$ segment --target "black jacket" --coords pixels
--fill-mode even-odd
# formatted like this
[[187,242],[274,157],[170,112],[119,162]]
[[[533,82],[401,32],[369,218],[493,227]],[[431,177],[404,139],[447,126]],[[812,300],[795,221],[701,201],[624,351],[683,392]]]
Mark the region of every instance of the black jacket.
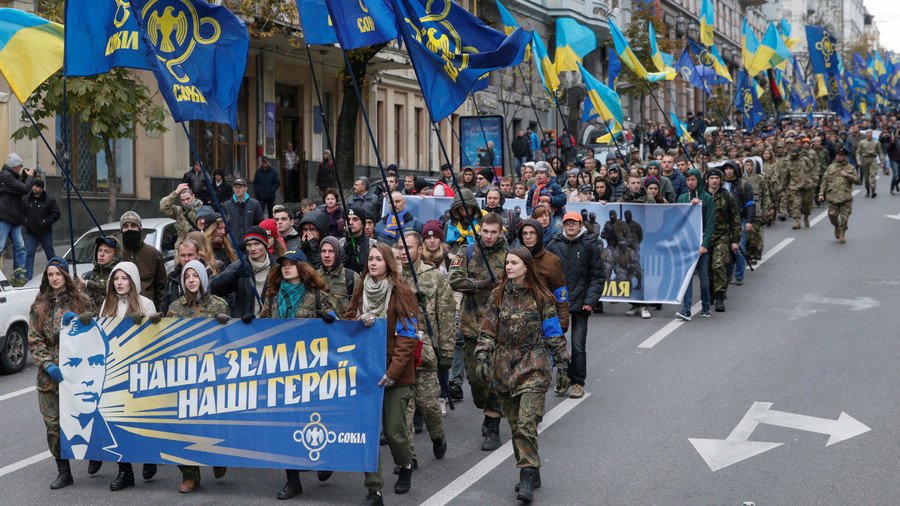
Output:
[[264,219],[262,209],[259,202],[245,194],[245,199],[239,204],[233,196],[224,204],[225,218],[228,220],[229,226],[237,241],[241,243],[244,234],[249,227],[257,225]]
[[586,229],[582,228],[581,232],[573,239],[567,238],[563,232],[556,234],[550,242],[547,248],[559,257],[565,274],[570,312],[581,311],[583,304],[596,305],[601,295],[604,281],[601,257],[601,247],[596,236],[587,233]]
[[219,186],[215,186],[215,182],[213,185],[216,195],[221,205],[225,205],[227,201],[231,200],[233,193],[233,188],[230,182],[224,181]]
[[33,184],[33,177],[25,177],[24,173],[20,176],[11,168],[4,164],[0,172],[0,221],[6,222],[15,225],[23,225],[23,212],[22,197],[30,192]]
[[182,180],[183,183],[187,183],[194,194],[196,198],[207,204],[213,203],[212,201],[208,187],[205,178],[202,173],[198,173],[191,169],[184,174]]
[[742,179],[740,169],[734,162],[725,162],[731,165],[736,175],[734,180],[727,181],[723,181],[723,189],[728,187],[725,185],[730,185],[729,191],[734,197],[740,210],[740,214],[741,220],[752,223],[755,219],[756,211],[753,189],[749,182]]
[[530,143],[530,139],[523,135],[523,136],[515,138],[512,143],[512,150],[515,157],[521,158],[525,158],[531,154]]
[[275,198],[276,194],[280,187],[280,181],[278,173],[272,166],[264,170],[261,168],[257,170],[254,176],[253,186],[255,195],[257,199],[271,199]]
[[335,187],[334,178],[334,172],[335,170],[333,162],[329,160],[328,162],[323,162],[319,163],[316,174],[316,187],[322,190]]
[[319,251],[319,247],[322,239],[328,235],[329,223],[328,215],[323,211],[319,210],[315,210],[303,216],[300,222],[301,226],[308,223],[314,225],[319,231],[319,241],[300,241],[300,250],[305,254],[309,263],[316,269],[321,268],[321,260]]
[[[240,318],[255,312],[255,300],[253,275],[249,260],[242,261],[238,260],[229,265],[224,271],[210,280],[210,290],[212,294],[223,298],[233,296],[233,302],[231,306],[231,317]],[[276,257],[269,255],[270,265],[277,266]],[[258,295],[264,300],[267,287],[265,285]]]
[[21,199],[24,212],[24,227],[29,234],[36,235],[44,235],[52,232],[52,225],[60,219],[61,215],[59,207],[55,199],[45,191],[37,198],[31,191]]

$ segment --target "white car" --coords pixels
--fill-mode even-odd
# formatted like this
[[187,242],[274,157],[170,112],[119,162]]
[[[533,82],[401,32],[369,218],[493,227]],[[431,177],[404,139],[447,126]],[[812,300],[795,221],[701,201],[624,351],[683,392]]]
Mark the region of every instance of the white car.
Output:
[[[175,221],[169,218],[147,218],[142,220],[142,229],[145,243],[154,247],[162,253],[167,273],[174,269],[174,249],[177,238],[177,231],[175,227]],[[78,277],[82,276],[93,269],[94,254],[96,245],[96,238],[101,235],[95,226],[83,234],[76,240],[75,247]],[[118,222],[112,222],[101,225],[105,235],[113,236],[121,241],[120,226]],[[36,274],[24,287],[29,288],[38,288],[42,277]],[[70,264],[70,273],[73,273],[71,249],[64,254],[66,259]]]
[[19,372],[23,369],[29,352],[27,340],[30,309],[37,295],[39,285],[32,288],[13,288],[2,273],[0,273],[0,333],[0,374],[10,374]]

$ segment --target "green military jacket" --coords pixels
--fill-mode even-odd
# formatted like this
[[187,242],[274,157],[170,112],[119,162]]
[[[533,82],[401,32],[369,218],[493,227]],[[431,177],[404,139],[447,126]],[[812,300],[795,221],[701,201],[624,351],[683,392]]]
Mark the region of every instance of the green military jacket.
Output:
[[797,191],[805,189],[815,189],[818,179],[818,172],[808,158],[798,154],[798,156],[790,156],[787,163],[788,169],[786,174],[787,184],[787,188],[792,191]]
[[196,226],[196,212],[202,205],[201,200],[195,199],[189,209],[185,209],[181,206],[179,193],[174,191],[160,201],[160,212],[164,215],[174,220],[178,237],[178,241],[184,239],[189,232],[198,230]]
[[352,279],[354,289],[360,282],[360,276],[355,272],[345,267],[341,266],[326,272],[323,267],[316,270],[323,278],[327,287],[335,311],[338,316],[343,316],[349,308],[352,295],[352,289],[347,285],[348,277]]
[[552,299],[540,304],[536,301],[535,294],[526,287],[510,282],[504,287],[500,302],[493,293],[489,299],[481,325],[481,330],[475,352],[476,356],[485,353],[491,358],[494,388],[499,395],[512,396],[535,392],[540,393],[546,392],[549,387],[552,374],[551,355],[556,364],[568,363],[570,356],[566,339],[558,320],[555,305]]
[[[860,179],[853,166],[848,163],[841,164],[834,162],[827,168],[820,185],[818,193],[826,198],[829,203],[837,204],[852,201],[853,184],[859,183]],[[843,170],[844,175],[840,174]]]
[[471,258],[468,252],[468,247],[460,248],[458,253],[451,263],[449,275],[449,282],[452,290],[463,294],[460,310],[460,322],[459,331],[466,339],[477,339],[480,332],[482,316],[491,292],[495,287],[504,271],[507,252],[507,243],[504,236],[493,247],[485,249],[489,264],[495,276],[495,283],[491,283],[490,276],[487,267],[477,246],[472,249]]
[[741,231],[740,220],[740,211],[736,200],[725,188],[720,188],[717,192],[713,194],[714,220],[713,234],[712,239],[713,243],[718,243],[722,240],[732,244],[740,242]]
[[882,155],[881,145],[879,141],[862,139],[857,145],[856,154],[857,158],[860,159],[867,157],[873,157]]
[[231,310],[225,300],[215,295],[207,294],[197,305],[191,306],[187,303],[186,297],[183,295],[169,306],[166,316],[171,317],[202,318],[213,318],[220,314],[230,315]]
[[749,175],[745,174],[744,179],[749,183],[753,190],[753,198],[757,211],[756,216],[757,220],[762,220],[765,210],[773,205],[772,199],[767,182],[763,176],[759,174],[754,173]]
[[[415,266],[420,290],[426,295],[426,306],[428,321],[431,325],[432,335],[426,335],[424,341],[425,348],[432,348],[435,353],[427,353],[423,351],[420,369],[427,370],[437,370],[436,360],[439,355],[447,359],[452,359],[455,346],[456,318],[456,304],[450,284],[439,269],[420,260]],[[412,277],[408,265],[403,265],[404,276],[413,287]],[[420,327],[428,334],[428,328],[424,321]]]

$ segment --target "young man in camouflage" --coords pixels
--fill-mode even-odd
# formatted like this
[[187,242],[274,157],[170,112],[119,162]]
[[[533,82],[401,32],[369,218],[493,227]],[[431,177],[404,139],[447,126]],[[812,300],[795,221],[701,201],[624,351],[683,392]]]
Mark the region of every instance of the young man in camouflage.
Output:
[[847,161],[847,150],[841,147],[837,152],[834,162],[829,166],[824,175],[819,189],[818,202],[828,201],[828,216],[834,228],[835,237],[840,244],[845,244],[845,233],[847,229],[849,216],[852,211],[852,186],[859,183],[860,179],[853,167]]
[[[506,254],[508,249],[506,239],[502,234],[502,218],[493,212],[483,216],[480,232],[480,246],[470,245],[460,248],[457,255],[451,263],[449,281],[451,288],[463,294],[459,316],[459,333],[463,336],[465,366],[475,406],[484,411],[482,434],[485,438],[481,448],[485,451],[494,451],[500,446],[499,429],[502,410],[498,399],[490,382],[482,382],[476,372],[475,349],[480,332],[483,313],[492,291],[496,286],[505,267]],[[490,265],[486,265],[481,254],[476,250],[482,247]]]
[[756,173],[756,162],[751,159],[744,159],[743,164],[744,175],[742,179],[748,183],[752,189],[754,206],[756,211],[751,222],[751,227],[747,232],[747,245],[746,252],[748,256],[747,260],[752,266],[761,259],[764,247],[763,226],[766,220],[765,210],[771,208],[771,196],[768,184],[762,175]]
[[101,301],[106,297],[107,285],[107,281],[114,267],[118,264],[121,259],[119,242],[112,236],[95,238],[95,244],[93,270],[84,274],[83,280],[79,280],[91,301]]
[[860,172],[860,178],[866,186],[866,197],[876,197],[876,178],[878,170],[876,160],[877,157],[884,158],[880,142],[873,139],[873,130],[868,130],[865,135],[864,139],[859,141],[856,150],[856,157],[859,162]]
[[810,210],[817,179],[817,172],[808,158],[802,155],[801,149],[792,138],[788,138],[786,143],[789,153],[787,165],[789,169],[786,173],[785,178],[790,200],[790,213],[794,220],[793,230],[801,228],[801,217],[807,229],[810,225],[809,220]]
[[202,201],[196,198],[188,183],[182,183],[177,186],[175,190],[165,197],[161,199],[159,207],[160,211],[163,215],[175,220],[175,225],[178,236],[178,240],[182,240],[192,231],[199,230],[196,224],[197,220],[197,210],[204,205]]
[[421,261],[419,254],[423,239],[416,231],[408,231],[404,234],[408,248],[408,256],[399,240],[394,247],[402,261],[404,276],[412,287],[411,265],[415,270],[419,287],[425,295],[425,308],[428,325],[424,325],[425,331],[430,334],[425,336],[421,364],[416,370],[415,402],[408,405],[407,424],[413,457],[413,467],[417,466],[414,438],[413,416],[417,406],[422,414],[425,426],[431,439],[435,458],[442,459],[448,449],[442,421],[441,407],[438,401],[440,394],[438,371],[449,370],[455,345],[455,320],[456,304],[450,285],[440,270]]
[[733,196],[721,187],[723,176],[721,169],[714,168],[708,170],[706,175],[708,192],[713,196],[714,216],[714,226],[711,241],[711,275],[715,312],[725,312],[724,300],[728,284],[728,268],[733,254],[737,252],[741,235],[740,218],[740,212]]

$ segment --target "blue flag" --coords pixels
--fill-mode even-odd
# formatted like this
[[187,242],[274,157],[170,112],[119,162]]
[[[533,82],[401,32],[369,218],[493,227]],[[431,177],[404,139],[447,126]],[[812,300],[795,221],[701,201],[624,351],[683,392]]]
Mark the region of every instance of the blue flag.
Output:
[[337,36],[334,29],[326,4],[325,0],[296,0],[303,36],[307,44],[312,45],[330,45],[338,42]]
[[817,88],[816,97],[827,97],[828,107],[839,116],[843,122],[848,123],[851,119],[851,114],[846,108],[844,103],[845,99],[844,86],[842,85],[843,77],[840,70],[841,65],[836,47],[837,39],[824,28],[807,25],[806,30],[810,62]]
[[160,90],[176,122],[202,120],[228,124],[236,128],[237,98],[246,64],[249,36],[245,24],[224,7],[197,0],[132,0],[128,2],[101,2],[86,0],[68,0],[67,5],[66,54],[68,75],[87,76],[106,72],[115,67],[126,67],[153,71]]
[[675,65],[676,70],[681,74],[684,79],[688,81],[691,86],[702,90],[708,95],[712,92],[706,82],[698,71],[698,66],[695,66],[690,56],[688,48],[686,46]]
[[621,61],[618,54],[614,48],[608,48],[607,53],[609,60],[609,65],[607,75],[607,86],[615,91],[616,88],[617,80],[621,72]]
[[584,124],[594,119],[599,117],[599,115],[594,107],[590,96],[586,96],[583,103],[581,120]]
[[792,58],[793,62],[793,75],[790,84],[790,101],[792,110],[799,111],[806,111],[809,107],[813,105],[815,100],[808,86],[797,61],[796,58]]
[[531,39],[531,34],[519,28],[508,36],[488,26],[478,18],[449,0],[404,0],[392,0],[400,34],[405,44],[425,101],[430,113],[432,122],[437,122],[454,112],[465,100],[466,95],[480,77],[488,72],[518,64],[523,61],[526,49]]
[[755,126],[766,118],[765,113],[758,99],[756,91],[756,86],[745,70],[741,69],[738,75],[736,87],[735,107],[742,112],[742,121],[743,127],[751,132]]
[[398,34],[393,12],[387,0],[325,0],[336,35],[341,47],[346,50],[378,44],[396,39]]

